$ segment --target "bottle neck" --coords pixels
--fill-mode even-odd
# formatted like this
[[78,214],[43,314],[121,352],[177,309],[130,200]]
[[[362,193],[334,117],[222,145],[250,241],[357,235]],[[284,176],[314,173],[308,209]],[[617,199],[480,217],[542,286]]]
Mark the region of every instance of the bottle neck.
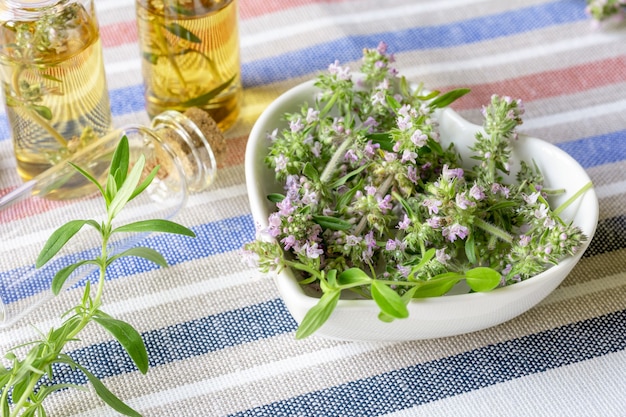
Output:
[[190,192],[196,192],[204,190],[214,181],[217,169],[216,157],[210,144],[208,136],[211,132],[204,128],[202,115],[186,114],[170,110],[157,115],[152,122],[152,128],[162,142],[163,146],[174,156],[173,161],[178,164],[180,169],[183,173],[187,182],[187,187]]

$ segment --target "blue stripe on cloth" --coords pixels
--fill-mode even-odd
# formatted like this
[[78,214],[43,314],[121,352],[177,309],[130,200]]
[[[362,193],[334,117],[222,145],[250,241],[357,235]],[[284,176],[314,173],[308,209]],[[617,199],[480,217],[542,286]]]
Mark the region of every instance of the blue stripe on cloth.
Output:
[[[148,351],[150,363],[152,367],[199,356],[223,349],[268,338],[290,332],[295,332],[297,325],[280,299],[273,299],[265,302],[209,316],[199,319],[147,332],[142,335]],[[78,362],[89,369],[99,378],[104,378],[138,370],[118,342],[111,340],[74,351],[69,354]],[[67,368],[59,368],[55,373],[56,377],[55,382],[62,381],[83,384],[88,380],[80,373],[71,371]],[[110,358],[115,358],[114,364]]]
[[584,168],[588,168],[621,161],[626,160],[626,147],[622,146],[614,146],[615,143],[624,143],[626,140],[626,130],[622,130],[605,134],[557,144],[560,148],[575,158]]
[[230,417],[275,416],[287,415],[326,416],[345,415],[346,410],[350,410],[350,416],[371,417],[406,409],[483,388],[492,385],[590,359],[626,349],[626,310],[594,318],[512,340],[487,346],[463,353],[350,382],[234,414]]
[[[112,116],[118,116],[143,111],[145,110],[144,86],[142,84],[122,88],[109,90],[109,95]],[[0,117],[0,141],[5,140],[11,137],[8,120],[6,114],[2,114]]]
[[[351,410],[351,415],[369,417],[405,409],[525,376],[564,366],[626,349],[626,310],[612,313],[436,360],[411,366],[240,412],[232,416],[267,416],[288,415],[327,416],[340,415],[347,409]],[[279,298],[269,301],[144,333],[143,337],[147,347],[151,366],[157,366],[196,357],[219,350],[295,331],[297,325]],[[69,355],[101,379],[136,371],[136,367],[124,352],[120,344],[111,340],[74,351]],[[87,383],[86,378],[78,372],[64,367],[55,369],[55,383]],[[369,392],[358,402],[354,402],[354,392]],[[410,381],[424,381],[417,385]]]
[[362,49],[376,47],[380,41],[387,42],[390,52],[397,53],[414,50],[451,47],[512,35],[546,27],[588,19],[583,7],[575,1],[567,0],[560,0],[494,14],[436,26],[415,27],[402,30],[359,35],[348,36],[291,52],[242,64],[242,79],[245,87],[262,85],[312,73],[324,69],[337,59],[344,61],[356,61],[362,57]]
[[[243,215],[196,226],[191,228],[196,234],[196,238],[192,238],[166,234],[158,234],[150,235],[139,243],[143,246],[152,248],[162,253],[170,266],[204,257],[211,256],[241,249],[245,243],[254,240],[255,228],[251,215]],[[87,250],[57,258],[40,270],[30,279],[23,281],[21,287],[12,287],[11,293],[3,289],[6,298],[2,300],[8,304],[49,289],[54,273],[63,267],[82,259],[92,259],[100,253],[96,247]],[[135,274],[157,269],[157,265],[143,258],[127,257],[112,263],[107,270],[107,280],[117,279],[129,275],[129,271]],[[4,283],[13,283],[17,280],[11,277],[23,276],[27,269],[20,268],[12,270],[0,272],[0,286]],[[87,280],[96,281],[99,275],[91,266],[88,271],[95,271],[75,285],[83,285]]]

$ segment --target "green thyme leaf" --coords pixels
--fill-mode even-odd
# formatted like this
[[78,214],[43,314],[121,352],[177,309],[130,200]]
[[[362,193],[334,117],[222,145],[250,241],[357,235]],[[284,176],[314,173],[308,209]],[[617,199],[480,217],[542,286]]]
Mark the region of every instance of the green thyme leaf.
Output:
[[30,105],[27,107],[34,111],[38,114],[45,119],[49,121],[52,119],[52,113],[50,109],[48,107],[40,105]]
[[485,267],[478,267],[468,270],[465,274],[467,284],[473,291],[480,292],[484,292],[491,291],[499,285],[501,280],[501,276],[499,272],[491,268]]
[[43,73],[44,72],[39,72],[39,74],[41,77],[50,81],[59,82],[57,83],[61,83],[64,82],[60,79],[51,75]]
[[475,250],[475,246],[474,233],[470,233],[465,242],[465,253],[470,264],[476,264],[477,260]]
[[387,285],[377,280],[373,280],[371,283],[371,291],[372,297],[382,312],[394,318],[404,318],[408,317],[409,313],[406,305],[399,294]]
[[196,236],[194,232],[188,228],[177,223],[163,219],[152,219],[150,220],[144,220],[135,222],[120,226],[114,229],[113,232],[161,232],[195,237]]
[[448,106],[461,97],[465,95],[471,91],[470,89],[466,88],[462,88],[458,89],[452,90],[441,95],[434,99],[430,102],[430,106],[434,108],[443,108]]
[[197,36],[183,26],[177,23],[173,22],[164,26],[167,31],[180,38],[188,41],[194,43],[202,43],[202,40]]
[[335,230],[346,230],[350,229],[353,225],[347,221],[338,218],[327,216],[317,215],[313,215],[313,221],[319,225],[324,229]]
[[110,172],[113,172],[113,176],[117,187],[119,189],[125,181],[128,174],[130,154],[128,138],[124,135],[120,140],[114,152],[110,165]]
[[88,260],[83,260],[65,267],[58,271],[55,275],[52,281],[51,288],[54,295],[58,295],[62,289],[64,284],[71,274],[79,267],[92,262]]
[[330,269],[326,275],[326,280],[328,284],[329,287],[335,289],[337,286],[337,269]]
[[149,62],[150,64],[155,65],[157,64],[158,60],[162,55],[153,53],[145,52],[142,53],[143,58]]
[[109,259],[109,264],[118,259],[122,257],[132,256],[139,257],[146,259],[162,267],[167,267],[168,263],[161,253],[153,249],[145,247],[134,247],[118,254],[114,256]]
[[234,74],[230,79],[225,82],[214,89],[204,94],[192,99],[186,101],[180,104],[184,107],[201,107],[209,103],[209,102],[232,84],[236,77]]
[[306,163],[303,168],[302,172],[306,177],[315,182],[319,181],[320,177],[319,173],[311,163]]
[[335,189],[343,185],[351,179],[353,178],[364,170],[368,168],[369,166],[368,164],[364,164],[358,168],[348,173],[342,177],[338,179],[329,185],[329,188],[334,189]]
[[133,200],[133,199],[144,191],[152,182],[156,176],[160,168],[160,165],[157,165],[148,175],[141,184],[139,184],[133,192],[129,199],[129,201]]
[[277,203],[283,201],[285,197],[284,195],[277,193],[272,193],[267,195],[267,199],[272,202],[275,203]]
[[115,319],[98,310],[98,314],[93,316],[93,320],[99,324],[113,335],[117,339],[127,352],[139,370],[144,374],[148,371],[149,365],[147,350],[140,334],[129,324],[123,321]]
[[295,335],[296,339],[302,339],[308,337],[322,326],[328,319],[334,310],[340,297],[340,290],[334,290],[329,292],[324,293],[316,305],[307,312],[297,330]]
[[91,222],[88,220],[74,220],[65,224],[54,231],[44,246],[36,261],[36,267],[39,268],[47,263],[51,258],[55,256],[64,245],[86,224]]
[[93,386],[98,396],[108,405],[121,414],[132,417],[141,417],[141,415],[136,411],[123,402],[116,396],[94,375],[84,367],[77,363],[75,365],[88,379]]
[[109,206],[107,209],[110,219],[114,218],[123,208],[130,199],[133,194],[142,173],[145,163],[145,158],[142,153],[136,162],[121,188],[118,189]]
[[84,177],[95,185],[103,196],[105,196],[105,191],[102,186],[92,175],[82,168],[83,167],[78,166],[72,162],[68,162],[75,170],[84,176]]
[[425,282],[417,287],[414,298],[422,298],[442,296],[448,292],[464,277],[458,273],[448,272],[437,275],[430,280]]
[[368,284],[372,282],[372,278],[363,271],[362,269],[354,267],[355,268],[350,268],[340,273],[337,278],[337,281],[339,285],[345,288],[360,285],[364,285]]
[[393,151],[394,142],[393,139],[389,133],[373,133],[368,135],[367,134],[367,139],[371,140],[373,144],[374,143],[379,145],[381,149],[389,152]]

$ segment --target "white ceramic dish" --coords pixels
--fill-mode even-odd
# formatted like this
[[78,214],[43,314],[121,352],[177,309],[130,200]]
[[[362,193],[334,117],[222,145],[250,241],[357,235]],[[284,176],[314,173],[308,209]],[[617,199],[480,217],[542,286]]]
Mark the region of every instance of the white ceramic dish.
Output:
[[[386,323],[377,319],[379,309],[372,300],[340,300],[330,319],[314,334],[331,338],[350,340],[369,340],[392,341],[424,339],[451,336],[481,330],[507,321],[529,310],[554,290],[565,278],[579,260],[594,234],[598,219],[598,200],[592,188],[561,214],[565,221],[573,220],[589,238],[576,256],[565,259],[558,265],[528,280],[486,293],[459,294],[433,298],[412,300],[408,306],[409,318]],[[255,222],[266,228],[268,216],[274,209],[265,196],[272,192],[282,192],[282,187],[275,182],[273,172],[263,164],[268,144],[266,137],[267,133],[287,126],[281,117],[285,112],[297,110],[304,101],[312,103],[316,90],[312,80],[295,87],[280,96],[261,115],[250,133],[245,156],[245,167],[247,187],[251,209]],[[567,192],[554,201],[553,205],[558,205],[590,181],[588,175],[574,159],[562,150],[540,139],[521,135],[514,148],[513,160],[534,160],[544,175],[547,184],[552,188],[564,188]],[[463,161],[468,161],[468,145],[473,143],[475,132],[481,128],[466,121],[451,109],[446,109],[439,114],[441,140],[444,145],[454,137],[457,149],[463,156]],[[318,300],[305,294],[288,269],[275,278],[276,285],[288,309],[298,323]]]

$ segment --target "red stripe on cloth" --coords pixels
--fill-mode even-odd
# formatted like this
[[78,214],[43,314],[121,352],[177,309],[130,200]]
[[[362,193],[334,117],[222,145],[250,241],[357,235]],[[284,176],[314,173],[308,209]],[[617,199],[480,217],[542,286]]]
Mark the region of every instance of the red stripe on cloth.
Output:
[[[63,201],[53,200],[38,197],[34,197],[16,203],[4,209],[0,209],[0,224],[4,224],[39,214],[61,207],[67,203]],[[229,139],[223,162],[218,169],[222,169],[228,167],[241,165],[244,161],[245,149],[247,142],[248,136],[242,136]],[[17,187],[9,187],[0,190],[0,197],[7,194]],[[96,198],[98,194],[95,194],[84,198]]]
[[129,43],[133,43],[138,41],[138,35],[136,21],[132,19],[132,21],[121,22],[109,25],[103,26],[100,29],[101,38],[103,47],[114,47]]
[[283,10],[304,6],[311,4],[327,4],[347,2],[353,0],[264,0],[266,1],[250,0],[244,1],[240,0],[239,5],[239,9],[241,20],[246,19]]
[[[38,197],[34,197],[32,198],[17,202],[6,208],[0,210],[0,224],[10,223],[27,217],[43,213],[64,205],[65,203],[61,201],[51,200]],[[13,187],[0,190],[0,196],[4,195],[18,187]]]
[[626,81],[626,55],[587,63],[556,70],[547,71],[495,82],[475,85],[452,86],[440,89],[444,91],[455,88],[462,87],[471,88],[471,93],[463,97],[453,104],[454,109],[462,110],[478,108],[489,103],[491,95],[495,93],[501,96],[509,96],[516,99],[520,98],[524,101],[529,101],[576,93],[595,88]]

